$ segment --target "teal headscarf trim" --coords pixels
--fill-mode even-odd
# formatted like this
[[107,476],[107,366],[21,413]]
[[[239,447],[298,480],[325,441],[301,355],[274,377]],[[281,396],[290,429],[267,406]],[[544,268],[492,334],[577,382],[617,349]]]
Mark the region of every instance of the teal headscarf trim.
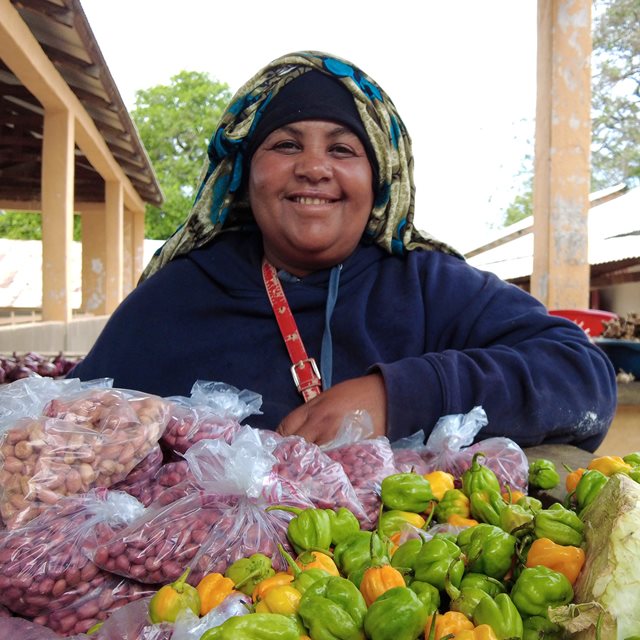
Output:
[[365,237],[391,253],[398,254],[417,249],[440,251],[462,257],[457,251],[413,226],[415,193],[411,139],[391,100],[379,86],[361,70],[345,60],[320,52],[307,51],[285,55],[273,61],[240,88],[224,112],[209,144],[208,154],[194,204],[186,220],[152,258],[141,277],[143,281],[173,259],[205,244],[222,231],[236,229],[252,218],[243,189],[244,156],[249,138],[266,106],[284,85],[312,68],[332,76],[344,84],[351,93],[378,162],[378,181],[377,196],[365,230]]

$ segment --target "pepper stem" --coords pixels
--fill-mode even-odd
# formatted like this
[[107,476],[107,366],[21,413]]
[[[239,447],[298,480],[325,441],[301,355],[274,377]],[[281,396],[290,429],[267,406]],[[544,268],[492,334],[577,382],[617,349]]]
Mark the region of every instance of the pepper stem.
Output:
[[259,568],[249,573],[243,578],[235,584],[235,588],[238,589],[243,586],[249,581],[262,573],[262,569]]
[[284,548],[281,543],[278,543],[278,548],[281,554],[291,569],[295,579],[302,573],[302,569],[298,566],[293,558]]
[[297,507],[282,505],[270,505],[264,510],[266,511],[279,510],[289,512],[298,515],[302,513],[303,509]]
[[461,590],[451,583],[450,574],[454,566],[454,565],[458,560],[457,558],[452,560],[445,575],[444,580],[444,584],[446,592],[452,601],[457,599],[461,594]]
[[177,593],[181,593],[184,591],[186,580],[192,568],[187,567],[183,573],[175,582],[170,585]]

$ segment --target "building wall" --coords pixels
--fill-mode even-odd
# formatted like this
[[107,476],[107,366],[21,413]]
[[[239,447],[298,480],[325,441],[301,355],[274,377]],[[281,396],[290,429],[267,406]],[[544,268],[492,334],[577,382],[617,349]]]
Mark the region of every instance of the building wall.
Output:
[[603,310],[611,311],[623,317],[630,313],[640,313],[640,283],[636,282],[615,285],[599,289],[600,303],[599,307]]

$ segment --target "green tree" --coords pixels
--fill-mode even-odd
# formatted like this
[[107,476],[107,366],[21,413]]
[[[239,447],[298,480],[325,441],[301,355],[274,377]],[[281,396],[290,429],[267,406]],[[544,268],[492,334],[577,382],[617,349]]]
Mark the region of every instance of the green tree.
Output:
[[205,159],[208,142],[231,95],[227,85],[212,79],[204,72],[182,71],[171,78],[169,85],[160,85],[136,92],[135,106],[131,114],[155,170],[166,200],[161,209],[148,204],[146,211],[145,236],[149,238],[164,239],[170,236],[185,218],[192,204],[200,173]]
[[[42,240],[41,216],[40,212],[4,210],[0,210],[0,237],[11,239],[31,239]],[[79,242],[81,235],[80,216],[75,215],[73,223],[73,239]]]
[[[592,95],[592,119],[591,190],[597,190],[622,182],[640,182],[640,31],[637,27],[640,21],[640,0],[595,0],[593,16]],[[506,226],[532,214],[532,189],[533,161],[530,157],[525,160],[530,176],[522,193],[516,196],[504,212],[503,222]]]

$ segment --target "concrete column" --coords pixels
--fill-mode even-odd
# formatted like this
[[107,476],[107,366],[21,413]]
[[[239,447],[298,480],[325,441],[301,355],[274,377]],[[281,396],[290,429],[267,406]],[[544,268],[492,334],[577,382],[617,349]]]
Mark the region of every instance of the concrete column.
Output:
[[534,259],[531,293],[550,308],[588,308],[589,300],[588,229],[591,124],[590,115],[591,89],[590,59],[591,53],[591,0],[538,0],[537,106],[536,111],[535,168],[533,197],[534,217]]
[[145,210],[136,210],[132,212],[132,240],[133,246],[132,250],[133,254],[133,285],[136,286],[139,279],[145,266],[144,261],[145,220]]
[[82,306],[83,312],[103,315],[107,314],[106,307],[106,253],[104,241],[105,233],[105,216],[104,205],[98,209],[92,207],[90,212],[81,211],[82,221]]
[[74,137],[75,129],[73,116],[68,110],[54,111],[45,109],[42,149],[42,268],[43,272],[42,313],[42,321],[70,321],[72,316],[70,296],[71,288],[70,268],[73,224],[74,182]]
[[106,235],[105,239],[106,253],[106,309],[107,313],[113,312],[123,298],[123,228],[124,224],[123,219],[124,213],[123,186],[121,182],[115,181],[105,182],[105,191]]

